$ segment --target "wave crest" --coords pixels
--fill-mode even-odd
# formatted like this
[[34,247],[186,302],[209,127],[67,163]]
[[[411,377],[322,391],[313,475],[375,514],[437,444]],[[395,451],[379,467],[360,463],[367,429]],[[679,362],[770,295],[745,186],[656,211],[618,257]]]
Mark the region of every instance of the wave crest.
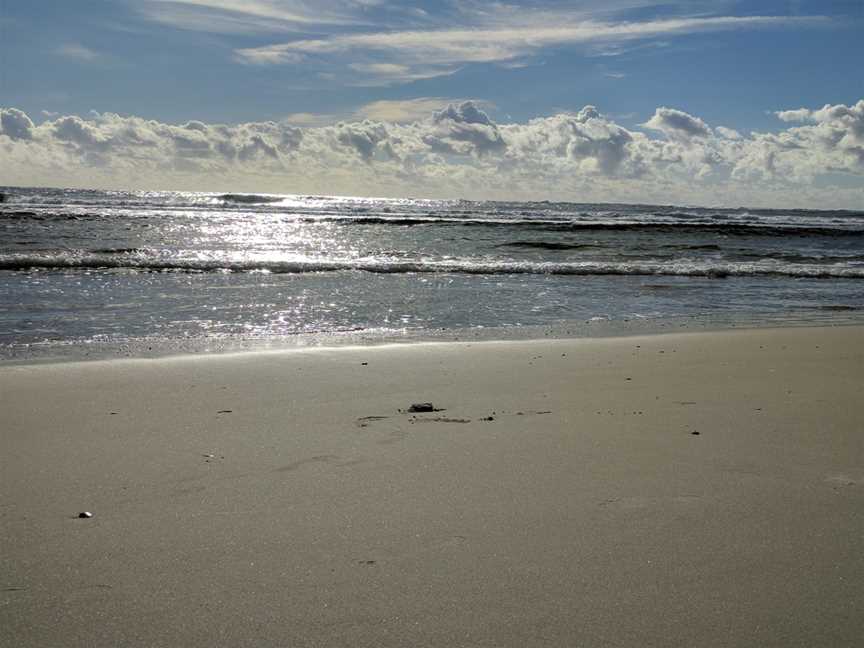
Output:
[[410,261],[372,258],[333,260],[323,259],[284,260],[252,259],[245,260],[177,258],[166,259],[125,254],[10,254],[0,256],[0,270],[49,270],[110,269],[152,272],[265,272],[287,274],[345,271],[360,271],[385,274],[442,273],[484,275],[523,274],[587,276],[607,275],[683,276],[718,278],[742,276],[781,276],[807,278],[835,278],[864,279],[864,266],[826,266],[811,264],[791,264],[774,261],[743,263],[700,261],[682,261],[675,263],[641,262],[489,262],[466,259],[449,261]]

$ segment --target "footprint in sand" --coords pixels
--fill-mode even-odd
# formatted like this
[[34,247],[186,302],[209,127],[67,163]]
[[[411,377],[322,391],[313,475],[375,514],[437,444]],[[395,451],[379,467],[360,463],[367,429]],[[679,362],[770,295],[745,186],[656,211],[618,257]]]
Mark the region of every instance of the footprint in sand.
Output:
[[368,427],[370,423],[372,423],[376,421],[383,420],[390,418],[389,416],[367,416],[356,419],[355,424],[359,427],[363,428]]
[[308,464],[321,463],[331,463],[339,459],[337,455],[319,455],[313,457],[296,461],[275,469],[273,470],[276,472],[288,472],[296,470]]
[[838,490],[842,488],[850,487],[856,485],[857,482],[845,475],[833,475],[826,477],[824,481],[830,485],[834,490]]

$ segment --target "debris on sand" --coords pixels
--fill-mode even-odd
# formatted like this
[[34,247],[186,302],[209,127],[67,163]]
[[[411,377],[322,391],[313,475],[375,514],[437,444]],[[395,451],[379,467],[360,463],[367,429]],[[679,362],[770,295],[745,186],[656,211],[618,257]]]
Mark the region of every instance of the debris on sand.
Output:
[[82,512],[80,512],[77,517],[81,519],[88,519],[93,517],[93,513],[86,511]]
[[423,423],[453,423],[466,424],[471,422],[471,419],[443,417],[423,418],[419,418],[414,417],[409,421],[412,425],[416,422]]
[[410,406],[407,411],[413,413],[433,412],[441,410],[434,407],[432,403],[428,402],[422,403],[415,403]]

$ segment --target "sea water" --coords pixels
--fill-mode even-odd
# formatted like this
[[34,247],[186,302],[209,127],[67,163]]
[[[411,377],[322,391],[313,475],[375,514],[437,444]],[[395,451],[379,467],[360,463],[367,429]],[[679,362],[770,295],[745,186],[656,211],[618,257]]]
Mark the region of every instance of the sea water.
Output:
[[613,330],[618,323],[636,331],[671,322],[716,326],[864,321],[864,211],[713,209],[674,206],[396,199],[222,193],[132,192],[4,187],[0,207],[0,358],[60,357],[71,354],[191,350],[315,340],[451,337],[492,330],[495,336],[535,335],[542,330],[571,334]]

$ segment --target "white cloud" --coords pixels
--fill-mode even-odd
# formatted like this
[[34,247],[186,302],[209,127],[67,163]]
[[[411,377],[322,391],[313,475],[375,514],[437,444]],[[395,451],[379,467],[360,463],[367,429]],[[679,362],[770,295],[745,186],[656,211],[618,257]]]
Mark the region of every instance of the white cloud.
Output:
[[278,52],[265,49],[261,49],[247,55],[235,52],[233,59],[237,62],[246,65],[266,65],[299,64],[306,60],[306,55],[300,53],[290,52]]
[[[447,107],[450,104],[461,104],[465,99],[438,97],[420,97],[406,100],[381,100],[370,102],[352,110],[341,113],[328,114],[320,113],[294,113],[286,115],[281,121],[295,126],[310,127],[320,127],[333,125],[341,122],[362,121],[366,120],[393,123],[397,124],[421,121],[432,118],[433,113]],[[482,107],[494,107],[491,103],[482,101],[474,100],[475,105]]]
[[27,114],[15,108],[0,109],[0,134],[4,135],[13,140],[28,140],[32,138],[32,133],[34,125]]
[[92,62],[100,58],[100,55],[96,52],[78,43],[68,43],[59,47],[56,51],[56,53],[63,57],[84,62]]
[[[850,167],[864,172],[864,100],[860,100],[855,104],[848,106],[843,104],[831,105],[826,104],[821,109],[811,110],[805,108],[776,112],[779,118],[787,122],[804,122],[808,125],[791,128],[777,137],[774,146],[782,147],[790,153],[785,157],[795,157],[799,159],[799,165],[810,170],[811,174],[818,172],[818,165],[823,156],[829,155],[837,166],[837,170],[845,171]],[[815,159],[807,157],[818,150],[822,155]]]
[[401,76],[411,69],[407,66],[391,63],[353,63],[348,66],[354,70],[360,72],[378,74],[388,76]]
[[362,75],[341,80],[345,85],[361,87],[371,87],[401,83],[405,83],[413,81],[451,75],[459,71],[458,67],[448,67],[420,65],[411,66],[392,63],[352,63],[347,66]]
[[659,136],[628,129],[590,105],[575,113],[561,113],[523,123],[496,123],[477,102],[421,98],[413,100],[371,102],[340,122],[301,127],[283,121],[223,125],[197,121],[175,124],[98,112],[85,119],[73,115],[59,116],[36,126],[22,110],[0,109],[0,184],[23,184],[381,195],[719,204],[781,206],[860,207],[864,202],[864,101],[800,110],[801,124],[775,132],[744,135],[726,127],[712,128],[698,117],[673,108],[659,107],[650,120]]
[[721,126],[717,126],[714,130],[719,135],[724,138],[732,140],[737,140],[742,139],[742,135],[736,130]]
[[151,20],[186,30],[226,33],[250,33],[291,31],[310,26],[344,26],[358,23],[365,3],[351,0],[317,0],[313,3],[300,0],[135,0],[134,8]]
[[783,121],[788,122],[798,122],[807,121],[810,117],[811,111],[807,109],[796,109],[798,110],[775,111],[776,116]]
[[355,111],[354,115],[362,119],[397,123],[416,122],[429,117],[432,113],[441,109],[452,103],[461,103],[462,100],[451,99],[436,97],[425,97],[407,100],[380,100],[366,104]]
[[255,66],[299,65],[339,83],[357,86],[391,85],[453,74],[466,65],[490,63],[503,67],[526,67],[546,49],[581,46],[589,55],[615,56],[638,48],[666,46],[672,37],[702,32],[813,26],[830,22],[823,16],[721,15],[735,6],[733,0],[675,0],[662,4],[664,19],[621,21],[625,11],[660,7],[656,0],[532,0],[528,2],[487,2],[480,0],[450,0],[422,9],[404,1],[357,0],[125,0],[147,19],[182,29],[231,34],[282,34],[282,42],[234,48],[234,61]]
[[282,121],[295,126],[308,127],[319,127],[333,124],[343,119],[343,116],[329,114],[300,112],[298,113],[292,113],[285,116]]
[[710,129],[704,121],[685,112],[675,109],[661,107],[656,109],[655,113],[648,121],[643,124],[644,127],[663,132],[668,138],[681,141],[688,141],[692,138],[706,137],[710,136]]
[[269,65],[293,62],[298,55],[313,55],[320,61],[335,61],[349,53],[354,60],[361,59],[356,65],[366,65],[365,72],[373,76],[378,72],[391,70],[388,66],[399,65],[402,73],[394,80],[411,80],[409,70],[425,77],[451,73],[460,65],[476,63],[507,63],[521,60],[546,48],[587,44],[614,44],[665,36],[672,36],[702,32],[814,24],[825,21],[820,17],[728,16],[611,23],[586,20],[576,21],[568,14],[537,13],[519,23],[514,20],[476,26],[442,29],[418,29],[365,32],[337,33],[325,38],[301,39],[271,45],[234,50],[237,60],[259,65]]

